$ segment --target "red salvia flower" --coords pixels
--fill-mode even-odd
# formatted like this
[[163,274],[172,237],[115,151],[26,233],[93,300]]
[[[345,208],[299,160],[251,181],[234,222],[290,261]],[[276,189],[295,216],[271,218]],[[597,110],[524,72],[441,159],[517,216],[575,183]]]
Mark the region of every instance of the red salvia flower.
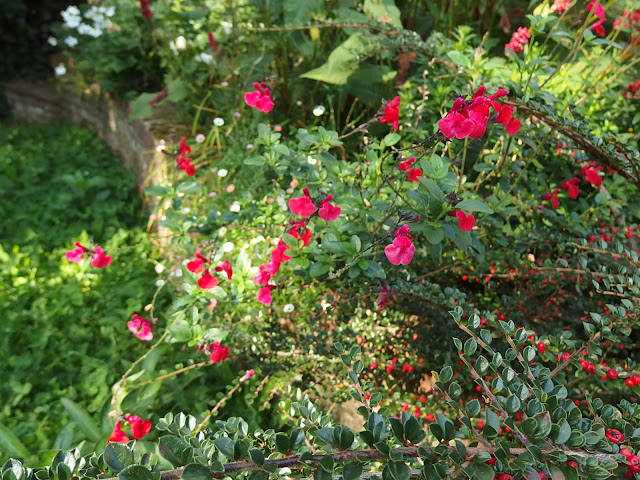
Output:
[[145,18],[150,21],[151,21],[152,17],[152,12],[149,5],[149,0],[139,0],[140,6],[140,10],[144,18]]
[[224,271],[227,275],[228,279],[231,280],[233,271],[232,270],[232,266],[231,261],[227,260],[215,268],[215,271],[219,272]]
[[205,289],[212,289],[218,285],[218,281],[216,277],[214,277],[210,274],[208,269],[205,269],[203,275],[197,280],[197,284],[200,288]]
[[214,363],[218,363],[223,361],[227,359],[229,355],[229,347],[222,347],[220,342],[218,341],[213,344],[211,351],[210,360]]
[[121,426],[121,422],[117,422],[111,435],[107,442],[107,443],[114,442],[127,444],[130,440],[126,434],[122,431]]
[[559,187],[563,189],[568,190],[568,194],[570,199],[576,200],[579,194],[579,188],[577,184],[580,183],[580,179],[574,176],[572,179],[564,181]]
[[266,305],[270,304],[273,300],[273,299],[270,292],[275,287],[267,285],[262,288],[259,292],[257,297],[258,301]]
[[88,250],[77,241],[73,244],[77,247],[70,250],[65,253],[66,257],[69,262],[76,263],[80,262],[84,253]]
[[253,85],[256,90],[254,91],[245,93],[245,101],[249,106],[254,107],[263,112],[268,113],[274,108],[274,104],[270,96],[270,89],[263,83],[254,83]]
[[460,210],[455,211],[455,215],[458,221],[458,225],[461,231],[468,232],[472,230],[475,224],[475,217],[471,213],[467,214]]
[[91,261],[91,265],[97,268],[105,268],[109,266],[112,262],[112,257],[105,254],[101,246],[96,246],[93,252],[93,256]]
[[385,254],[389,261],[394,265],[408,265],[411,261],[415,252],[415,247],[411,240],[411,231],[408,225],[403,225],[394,232],[395,238],[392,244],[387,245],[385,248]]
[[289,201],[289,208],[293,214],[298,215],[305,217],[311,216],[316,211],[316,207],[313,202],[310,196],[308,188],[305,187],[303,190],[304,196],[297,198],[291,198]]
[[128,416],[124,419],[131,425],[132,429],[133,437],[136,439],[140,439],[150,432],[152,425],[151,420],[142,420],[140,416],[136,415],[134,416]]
[[153,339],[153,334],[151,330],[151,323],[146,319],[134,313],[131,318],[133,319],[127,323],[127,326],[130,331],[135,334],[138,339],[145,341],[149,341]]
[[207,34],[209,43],[209,47],[212,52],[213,53],[217,52],[218,48],[218,44],[212,32],[208,32]]
[[399,117],[400,97],[396,96],[394,99],[388,102],[384,109],[384,112],[380,119],[380,123],[387,123],[391,125],[394,131],[397,131],[399,128]]
[[414,182],[414,183],[419,181],[419,177],[421,177],[423,173],[421,169],[417,168],[412,168],[412,169],[408,171],[407,176],[410,182]]

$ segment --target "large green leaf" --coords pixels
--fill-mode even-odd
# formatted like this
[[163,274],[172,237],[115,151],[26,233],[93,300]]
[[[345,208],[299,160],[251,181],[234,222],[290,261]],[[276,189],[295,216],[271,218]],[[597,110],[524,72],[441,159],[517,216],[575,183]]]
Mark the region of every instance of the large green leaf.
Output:
[[357,70],[358,65],[355,61],[357,55],[365,51],[365,45],[362,34],[356,34],[351,36],[344,42],[331,52],[326,63],[301,75],[302,78],[307,78],[333,84],[344,85],[351,74]]
[[400,27],[402,26],[399,9],[395,4],[394,0],[365,0],[363,7],[364,12],[373,18],[378,21],[392,23],[392,24]]
[[102,435],[101,434],[99,429],[94,421],[84,408],[75,402],[67,398],[63,397],[60,400],[63,406],[73,421],[77,424],[80,429],[91,441],[96,442],[100,441]]
[[30,458],[30,452],[13,433],[13,432],[0,423],[0,449],[12,456],[23,458]]

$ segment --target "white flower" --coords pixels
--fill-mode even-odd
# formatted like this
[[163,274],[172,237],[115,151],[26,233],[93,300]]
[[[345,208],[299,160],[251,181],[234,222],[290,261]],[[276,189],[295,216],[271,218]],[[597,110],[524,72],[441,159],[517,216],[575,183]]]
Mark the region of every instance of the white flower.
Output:
[[234,202],[230,205],[229,210],[236,213],[240,211],[241,209],[240,203],[236,201],[237,202]]
[[187,44],[184,36],[178,36],[175,41],[175,45],[178,50],[182,50],[185,49]]
[[225,169],[222,169],[218,170],[218,176],[221,177],[225,177],[228,173],[229,172]]
[[190,208],[186,207],[181,210],[181,212],[184,214],[186,214],[190,213]]
[[283,310],[285,313],[289,313],[294,311],[295,309],[294,305],[292,304],[288,304],[284,306]]
[[219,117],[216,117],[213,121],[213,123],[214,125],[219,127],[224,125],[224,123],[225,123],[223,119]]
[[81,24],[78,28],[78,33],[87,35],[91,36],[95,38],[99,37],[102,33],[102,30],[99,29],[85,24]]
[[312,111],[313,115],[318,117],[324,114],[326,109],[325,108],[325,107],[321,105],[316,105]]
[[159,263],[155,265],[155,271],[159,274],[160,274],[165,270],[165,266]]
[[224,33],[228,35],[229,34],[231,33],[233,24],[229,22],[225,21],[220,21],[219,25],[223,28]]
[[331,307],[331,304],[324,299],[323,298],[320,304],[323,309],[323,310],[327,311],[326,310]]
[[54,37],[50,36],[47,40],[47,43],[52,46],[57,46],[57,39]]
[[310,156],[308,156],[307,159],[308,163],[312,165],[316,165],[318,160]]
[[156,147],[156,151],[161,152],[164,150],[166,145],[164,140],[162,139],[158,141],[158,145]]
[[65,42],[69,47],[73,47],[77,45],[78,44],[78,40],[75,37],[69,36],[65,38]]
[[198,62],[209,64],[213,63],[213,56],[208,53],[204,52],[199,54],[198,54],[193,58]]
[[62,64],[60,64],[56,67],[55,68],[55,74],[59,76],[65,75],[67,71],[66,67]]
[[158,279],[160,280],[157,280],[155,284],[156,284],[157,287],[160,287],[164,285],[165,283],[166,282],[162,279]]
[[247,144],[246,148],[249,149],[255,148],[254,147],[254,145],[252,144]]
[[225,242],[222,247],[223,252],[228,253],[232,251],[234,247],[234,244],[231,242]]
[[203,143],[205,140],[205,135],[203,134],[197,134],[195,138],[196,142],[199,143]]
[[258,235],[260,236],[254,238],[249,241],[250,245],[254,245],[260,242],[265,241],[265,239],[262,235]]
[[225,227],[221,227],[218,231],[218,235],[219,237],[223,237],[225,236],[227,232],[227,228]]
[[65,11],[60,12],[65,24],[68,28],[76,28],[80,25],[82,18],[80,15],[80,10],[76,6],[70,5]]

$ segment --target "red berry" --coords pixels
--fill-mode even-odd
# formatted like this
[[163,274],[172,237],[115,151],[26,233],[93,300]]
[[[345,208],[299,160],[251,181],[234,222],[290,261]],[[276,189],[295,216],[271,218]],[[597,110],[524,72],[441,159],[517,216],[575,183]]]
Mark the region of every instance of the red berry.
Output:
[[540,480],[547,480],[548,478],[546,474],[542,472],[538,472],[538,474],[540,478]]
[[484,423],[482,422],[478,422],[477,426],[479,429],[483,429],[484,427]]
[[623,456],[628,457],[632,456],[632,454],[629,449],[625,448],[621,448],[620,450],[620,454],[625,455]]
[[504,473],[497,477],[497,480],[514,480],[512,476],[508,474]]
[[538,342],[537,344],[537,348],[540,352],[544,352],[546,350],[546,346],[544,342]]
[[614,429],[611,429],[606,432],[606,438],[612,442],[618,444],[616,443],[620,443],[624,441],[624,437],[622,433],[618,430]]
[[633,378],[634,382],[636,385],[640,385],[640,374],[634,374],[632,378]]
[[567,464],[577,470],[578,468],[578,464],[574,461],[568,461]]
[[633,378],[634,377],[630,377],[630,378],[625,379],[625,384],[630,387],[631,387],[635,386],[635,382]]
[[428,415],[427,413],[426,419],[431,422],[435,421],[436,419],[436,418],[433,414],[429,413]]
[[613,368],[609,368],[607,371],[607,377],[611,379],[614,379],[618,377],[618,372],[617,370]]

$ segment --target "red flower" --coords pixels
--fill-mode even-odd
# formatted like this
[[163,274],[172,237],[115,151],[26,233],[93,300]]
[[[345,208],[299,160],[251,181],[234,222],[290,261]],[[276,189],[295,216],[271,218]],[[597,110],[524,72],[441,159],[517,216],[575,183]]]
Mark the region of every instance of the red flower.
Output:
[[468,232],[472,230],[475,224],[475,217],[471,213],[467,214],[466,213],[458,209],[455,213],[458,223],[460,230],[464,232]]
[[151,330],[151,323],[146,319],[134,313],[131,318],[133,319],[127,323],[128,328],[131,332],[135,334],[138,339],[145,341],[149,341],[153,339],[153,334]]
[[83,254],[88,250],[77,241],[73,244],[77,247],[70,250],[65,253],[66,257],[69,262],[75,263],[79,263],[81,261]]
[[229,347],[222,347],[220,342],[218,341],[213,344],[211,351],[210,360],[214,363],[218,363],[223,361],[227,359],[229,354]]
[[111,435],[107,442],[107,444],[111,442],[115,442],[127,444],[130,440],[125,433],[121,430],[121,422],[117,422]]
[[178,148],[178,152],[182,154],[192,153],[191,152],[191,148],[186,144],[187,138],[188,137],[183,137],[179,143]]
[[611,429],[606,432],[606,438],[613,443],[617,443],[615,444],[621,443],[624,441],[624,437],[622,433],[618,430],[614,429]]
[[308,188],[305,187],[303,190],[304,196],[297,198],[291,198],[289,201],[289,208],[293,214],[298,215],[305,217],[308,217],[314,214],[316,210],[316,206],[314,205],[310,196]]
[[[606,20],[605,15],[605,11],[603,5],[597,0],[593,0],[588,4],[587,8],[588,12],[593,10],[594,15],[599,19],[590,27],[597,35],[601,36],[605,36],[606,33],[602,25]],[[593,8],[595,4],[595,9]]]
[[286,233],[288,233],[298,240],[302,240],[303,246],[307,246],[310,242],[312,234],[311,230],[304,226],[305,220],[294,224],[294,226]]
[[151,21],[152,17],[152,12],[149,5],[149,0],[139,0],[140,6],[140,10],[144,18],[145,18],[150,21]]
[[568,191],[569,198],[573,199],[573,200],[577,199],[579,192],[579,188],[577,184],[580,183],[580,178],[574,177],[571,179],[563,182],[559,187]]
[[208,269],[204,269],[204,273],[197,281],[197,285],[202,289],[210,289],[216,287],[218,284],[218,280],[210,274]]
[[549,201],[550,199],[552,208],[555,210],[559,207],[559,200],[556,194],[560,192],[560,190],[558,189],[553,189],[555,190],[551,192],[543,195],[543,200]]
[[190,262],[187,263],[187,269],[191,272],[197,274],[203,271],[203,266],[205,262],[210,263],[207,259],[198,253],[196,253],[195,256],[196,258]]
[[93,256],[91,261],[91,265],[97,268],[104,268],[109,266],[112,262],[112,257],[105,254],[101,246],[96,246],[93,252]]
[[292,257],[284,253],[291,248],[281,239],[277,247],[272,251],[271,256],[272,261],[278,264],[282,262],[287,262],[285,261],[291,260]]
[[275,287],[271,286],[267,285],[268,286],[265,286],[259,291],[258,296],[258,301],[266,305],[270,304],[273,300],[273,299],[270,292]]
[[385,254],[389,261],[394,265],[408,265],[412,259],[415,251],[415,247],[410,239],[411,231],[408,225],[403,225],[394,232],[395,238],[392,244],[387,245],[385,248]]
[[268,113],[274,108],[274,104],[270,96],[270,89],[262,82],[253,84],[255,91],[245,93],[245,101],[249,106],[254,107],[263,112]]
[[228,279],[231,280],[232,278],[232,266],[231,261],[227,260],[215,268],[215,271],[219,272],[224,271],[227,275]]
[[394,99],[388,102],[384,109],[384,112],[380,119],[380,123],[387,123],[391,125],[394,131],[397,131],[399,127],[399,115],[400,97],[397,95]]
[[124,419],[131,425],[132,429],[133,437],[138,440],[148,434],[152,427],[151,420],[146,420],[142,421],[140,416],[134,415],[136,416],[128,416]]
[[412,168],[412,164],[416,161],[416,158],[412,157],[407,160],[403,162],[398,166],[399,170],[403,171],[407,171],[411,169]]
[[602,178],[599,174],[598,171],[604,170],[602,166],[598,166],[594,163],[592,163],[587,166],[581,169],[580,173],[585,176],[585,179],[595,187],[601,186],[602,182]]
[[218,44],[215,39],[213,33],[209,32],[207,34],[209,43],[209,47],[213,54],[214,53],[218,50]]
[[408,177],[409,181],[414,183],[419,181],[419,177],[423,176],[422,175],[422,170],[418,168],[412,168],[414,169],[409,170],[407,174],[407,179]]

